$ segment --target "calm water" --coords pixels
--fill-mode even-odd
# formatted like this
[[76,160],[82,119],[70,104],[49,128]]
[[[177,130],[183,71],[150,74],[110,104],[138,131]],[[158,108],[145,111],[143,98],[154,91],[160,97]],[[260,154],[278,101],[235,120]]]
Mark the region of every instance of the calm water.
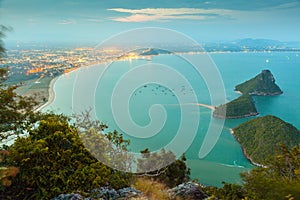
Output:
[[[270,114],[275,115],[292,124],[300,130],[300,96],[299,92],[300,84],[300,52],[278,53],[236,53],[210,54],[222,76],[228,101],[239,96],[234,91],[234,86],[245,81],[259,73],[263,69],[270,69],[279,85],[284,92],[282,96],[268,97],[254,97],[260,116]],[[128,104],[128,109],[133,120],[137,125],[144,126],[152,122],[149,116],[149,108],[154,104],[160,104],[164,106],[167,118],[164,125],[157,135],[144,139],[124,134],[131,140],[131,151],[138,152],[143,149],[158,150],[170,142],[178,130],[181,118],[180,101],[175,97],[182,96],[196,95],[199,103],[210,104],[210,96],[204,80],[186,61],[175,55],[154,56],[151,62],[163,64],[170,66],[175,69],[188,80],[189,85],[181,83],[177,80],[168,80],[174,83],[172,88],[168,88],[157,82],[153,83],[148,83],[134,89]],[[111,94],[120,77],[136,67],[150,62],[145,60],[128,61],[116,62],[110,65],[100,80],[96,70],[106,66],[103,65],[87,68],[90,75],[83,75],[76,71],[60,77],[56,82],[54,88],[56,95],[54,102],[47,108],[59,113],[71,114],[74,91],[78,95],[79,90],[83,107],[94,104],[98,119],[108,124],[111,129],[116,129],[121,132],[116,123],[111,110]],[[196,136],[186,152],[188,163],[192,173],[192,178],[196,178],[204,184],[220,186],[222,181],[240,183],[239,173],[253,168],[243,155],[240,146],[229,132],[229,128],[232,128],[249,119],[226,120],[221,136],[211,152],[203,159],[199,159],[198,153],[208,128],[211,118],[211,110],[199,106],[200,120]],[[118,110],[118,114],[123,118],[127,118],[125,110]],[[196,113],[188,113],[190,120],[196,119]],[[78,87],[78,80],[83,81],[84,88]],[[119,98],[116,102],[121,102],[125,99]],[[188,127],[186,131],[187,136],[190,131]],[[151,72],[144,72],[146,77]],[[163,78],[168,79],[168,75]]]

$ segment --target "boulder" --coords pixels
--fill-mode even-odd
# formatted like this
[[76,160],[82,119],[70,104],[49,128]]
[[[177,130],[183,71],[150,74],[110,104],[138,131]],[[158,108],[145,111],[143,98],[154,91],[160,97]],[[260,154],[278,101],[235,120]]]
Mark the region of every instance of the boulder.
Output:
[[177,197],[181,197],[185,199],[194,200],[192,199],[199,200],[200,200],[208,198],[208,194],[207,196],[200,188],[198,184],[191,182],[185,182],[187,183],[183,183],[173,188],[168,191],[172,199]]

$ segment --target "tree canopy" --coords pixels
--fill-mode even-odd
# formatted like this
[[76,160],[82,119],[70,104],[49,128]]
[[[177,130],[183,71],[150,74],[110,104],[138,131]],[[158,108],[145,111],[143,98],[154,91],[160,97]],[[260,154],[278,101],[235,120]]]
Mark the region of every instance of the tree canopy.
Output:
[[45,114],[38,123],[38,126],[33,126],[28,129],[29,137],[20,137],[15,141],[13,145],[8,148],[10,154],[6,162],[19,168],[20,171],[14,179],[11,186],[4,189],[4,194],[8,197],[23,199],[48,199],[63,193],[71,193],[75,191],[84,192],[88,192],[92,189],[104,186],[108,186],[116,189],[125,187],[130,185],[131,181],[131,174],[115,170],[103,164],[93,157],[83,144],[79,136],[78,131],[74,126],[70,125],[69,120],[65,115]]
[[225,118],[239,118],[253,116],[258,114],[258,113],[253,100],[251,96],[249,94],[245,94],[234,100],[226,104],[218,106],[214,111],[213,114],[214,117]]
[[262,72],[253,78],[243,83],[236,86],[235,89],[238,91],[242,92],[243,94],[258,95],[264,95],[262,96],[269,95],[277,95],[282,94],[282,90],[279,87],[275,82],[275,80],[270,70],[262,70]]
[[241,199],[248,200],[248,199],[255,200],[293,200],[300,199],[300,150],[298,147],[294,147],[291,149],[287,148],[284,144],[279,144],[277,153],[269,158],[267,164],[266,162],[267,167],[258,167],[250,171],[245,172],[241,174],[241,176],[244,184],[240,185],[224,183],[222,188],[210,187],[206,187],[202,188],[205,192],[211,196],[210,200],[211,199],[237,200]]
[[233,129],[235,136],[241,144],[247,156],[257,163],[265,164],[267,158],[274,155],[277,147],[279,143],[284,143],[289,149],[295,146],[299,146],[300,142],[300,131],[292,125],[283,121],[279,118],[274,116],[269,115],[267,116],[259,117],[248,121],[244,123]]

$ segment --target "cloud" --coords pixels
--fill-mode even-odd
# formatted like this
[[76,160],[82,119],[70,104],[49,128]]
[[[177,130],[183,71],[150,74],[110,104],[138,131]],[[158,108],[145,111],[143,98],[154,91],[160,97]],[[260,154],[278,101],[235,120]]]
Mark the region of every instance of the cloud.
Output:
[[62,20],[59,20],[58,24],[63,25],[76,24],[77,23],[76,20],[70,19],[66,19]]
[[287,2],[289,3],[284,3],[273,7],[271,8],[279,10],[288,9],[292,9],[297,8],[298,10],[300,6],[300,2]]
[[87,21],[96,23],[103,22],[103,20],[101,19],[94,18],[90,18],[85,20]]
[[27,21],[29,25],[37,25],[38,23],[38,19],[36,18],[28,18]]
[[126,13],[130,16],[122,17],[116,17],[111,19],[119,22],[136,22],[159,21],[166,21],[182,19],[189,20],[202,20],[213,19],[219,17],[230,17],[234,11],[230,10],[222,9],[212,9],[190,8],[155,8],[135,9],[113,8],[107,10],[112,11],[122,13]]

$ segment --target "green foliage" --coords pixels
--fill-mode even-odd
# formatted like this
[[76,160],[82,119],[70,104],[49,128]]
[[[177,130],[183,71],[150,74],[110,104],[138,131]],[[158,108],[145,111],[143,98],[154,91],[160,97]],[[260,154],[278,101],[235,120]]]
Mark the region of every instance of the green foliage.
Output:
[[2,163],[6,156],[7,157],[9,154],[9,152],[5,150],[1,150],[0,153],[0,186],[0,190],[2,190],[2,186],[6,187],[11,185],[11,181],[10,179],[11,177],[15,177],[19,170],[15,167],[12,167],[2,166]]
[[8,27],[1,25],[0,26],[0,61],[5,55],[5,53],[6,51],[4,47],[3,39],[5,36],[5,32],[9,31],[10,29]]
[[45,114],[39,122],[37,126],[33,126],[28,129],[29,137],[19,137],[9,149],[10,153],[9,162],[15,166],[19,167],[20,172],[13,181],[12,186],[5,189],[4,193],[8,196],[20,199],[49,199],[61,193],[70,193],[78,191],[87,192],[94,188],[105,186],[110,186],[117,189],[128,186],[131,180],[131,175],[126,173],[120,172],[106,166],[93,157],[81,142],[78,132],[78,130],[75,126],[71,126],[68,118],[62,115]]
[[263,70],[260,74],[253,78],[241,84],[237,85],[235,89],[238,91],[242,92],[244,94],[263,95],[277,95],[282,93],[282,92],[278,85],[276,85],[275,80],[272,74],[269,70]]
[[[22,97],[17,95],[14,91],[16,88],[16,86],[7,86],[3,84],[7,77],[7,70],[3,68],[0,68],[0,131],[0,143],[9,138],[17,135],[27,130],[24,128],[30,124],[35,122],[39,115],[39,113],[33,114],[33,109],[36,103],[32,98]],[[0,154],[0,190],[6,189],[2,186],[7,187],[11,185],[11,181],[10,178],[15,176],[19,171],[19,169],[10,165],[3,161],[10,152],[1,149]],[[6,27],[0,25],[0,60],[4,57],[5,53],[4,45],[2,40],[5,36],[5,31],[10,30]]]
[[247,192],[247,196],[251,199],[255,199],[259,200],[264,199],[268,200],[270,199],[274,199],[278,200],[282,199],[300,199],[300,150],[298,147],[294,147],[290,150],[286,145],[280,144],[279,148],[279,154],[271,158],[268,162],[266,168],[258,168],[253,170],[249,173],[244,173],[241,175],[244,181],[244,187]]
[[[249,94],[245,94],[234,100],[226,104],[218,106],[214,111],[213,113],[214,117],[225,118],[239,118],[244,117],[257,115],[258,113],[256,109],[255,105],[252,98]],[[226,117],[225,115],[226,113]]]
[[[7,70],[3,68],[0,68],[0,100],[1,104],[0,105],[0,142],[14,135],[20,134],[24,131],[26,126],[31,123],[35,123],[37,115],[39,114],[33,115],[33,109],[35,105],[37,105],[33,98],[23,97],[17,95],[14,91],[17,86],[8,86],[3,83],[7,78]],[[7,27],[0,25],[0,59],[4,58],[5,52],[4,44],[2,39],[5,37],[5,31],[9,30]]]
[[142,175],[150,177],[165,184],[169,187],[174,187],[182,183],[190,180],[189,176],[190,174],[190,170],[185,164],[186,158],[183,154],[180,159],[176,159],[175,155],[170,151],[166,152],[163,148],[160,153],[152,153],[147,149],[140,152],[143,153],[143,158],[138,160],[137,166],[138,168],[138,172],[142,172]]
[[78,131],[81,140],[85,146],[93,156],[102,162],[111,167],[118,170],[125,171],[131,171],[132,167],[133,159],[131,154],[126,150],[129,145],[131,141],[124,139],[122,134],[119,134],[115,129],[113,132],[109,132],[105,134],[98,134],[100,133],[104,133],[104,131],[108,126],[98,121],[94,121],[90,120],[89,112],[86,112],[79,115],[75,116],[76,120],[76,127]]
[[210,196],[213,196],[218,199],[227,200],[237,200],[244,199],[245,197],[246,192],[243,186],[235,184],[230,184],[223,182],[223,186],[222,188],[212,187],[203,187],[202,190],[207,194]]
[[267,162],[267,167],[256,168],[248,172],[245,172],[241,174],[244,184],[240,185],[223,183],[223,188],[209,187],[203,187],[202,190],[206,193],[211,196],[211,199],[234,200],[242,199],[261,200],[287,200],[300,199],[300,150],[297,146],[290,149],[286,146],[280,143],[278,153],[269,158]]
[[37,104],[33,97],[24,97],[17,95],[14,91],[18,86],[7,86],[2,82],[5,80],[6,70],[4,69],[0,69],[0,74],[1,78],[0,85],[0,103],[1,101],[0,108],[0,142],[9,138],[10,137],[15,136],[19,134],[23,134],[28,126],[36,122],[39,118],[39,113],[34,113],[34,109]]
[[243,147],[245,154],[251,158],[254,162],[259,163],[265,164],[267,158],[275,154],[275,150],[279,143],[284,143],[289,148],[300,145],[300,131],[298,130],[292,125],[274,116],[268,115],[269,116],[260,117],[256,118],[244,123],[233,129],[234,130],[234,134]]

